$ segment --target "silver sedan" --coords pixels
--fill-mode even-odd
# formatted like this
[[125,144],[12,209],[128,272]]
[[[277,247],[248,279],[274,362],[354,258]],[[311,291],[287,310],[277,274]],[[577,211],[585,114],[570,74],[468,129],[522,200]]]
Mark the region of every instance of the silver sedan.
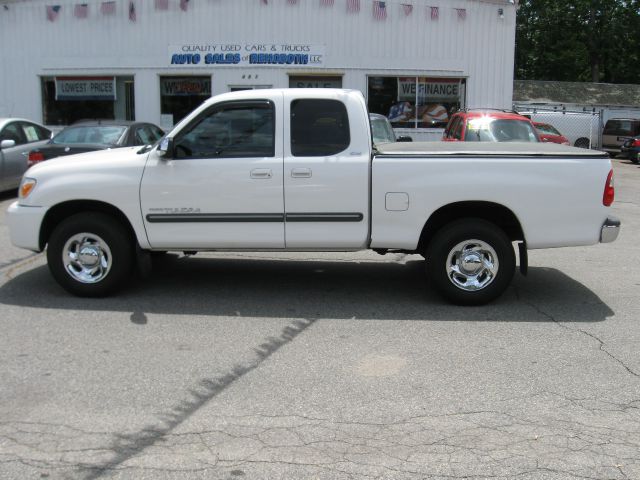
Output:
[[43,126],[28,120],[16,118],[0,118],[0,191],[12,190],[18,187],[22,176],[28,167],[27,163],[29,151],[45,144],[51,138],[51,131]]

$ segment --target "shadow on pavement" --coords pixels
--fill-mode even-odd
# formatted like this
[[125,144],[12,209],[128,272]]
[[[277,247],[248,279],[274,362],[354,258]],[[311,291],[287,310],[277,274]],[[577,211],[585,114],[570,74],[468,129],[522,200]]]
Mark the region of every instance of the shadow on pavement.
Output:
[[[534,321],[593,322],[602,321],[615,314],[595,293],[555,268],[530,267],[527,278],[516,272],[512,286],[500,299],[484,307],[458,307],[447,304],[428,286],[424,273],[425,261],[411,260],[404,264],[393,262],[357,262],[310,260],[187,258],[169,254],[156,261],[151,279],[133,281],[114,297],[99,299],[89,299],[73,297],[56,284],[44,265],[17,275],[0,288],[0,304],[59,309],[133,312],[132,320],[142,325],[146,323],[145,314],[166,314],[318,319],[447,320],[530,322]],[[552,312],[553,318],[546,315]]]

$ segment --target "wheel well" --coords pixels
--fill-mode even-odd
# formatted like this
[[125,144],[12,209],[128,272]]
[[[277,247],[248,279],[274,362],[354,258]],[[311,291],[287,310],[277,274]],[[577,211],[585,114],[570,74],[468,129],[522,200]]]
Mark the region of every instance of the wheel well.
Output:
[[128,219],[124,213],[113,205],[103,202],[92,200],[74,200],[58,204],[49,209],[44,217],[40,231],[39,240],[40,249],[43,249],[48,242],[50,235],[58,224],[67,218],[78,213],[89,212],[100,212],[112,216],[124,225],[128,231],[132,239],[136,238],[135,232]]
[[504,231],[511,241],[524,240],[524,234],[519,221],[513,212],[509,209],[497,203],[478,201],[468,201],[450,204],[442,207],[434,212],[427,221],[422,230],[418,246],[418,252],[425,252],[431,240],[438,230],[447,224],[458,219],[465,218],[478,218],[483,219],[492,223],[499,227]]

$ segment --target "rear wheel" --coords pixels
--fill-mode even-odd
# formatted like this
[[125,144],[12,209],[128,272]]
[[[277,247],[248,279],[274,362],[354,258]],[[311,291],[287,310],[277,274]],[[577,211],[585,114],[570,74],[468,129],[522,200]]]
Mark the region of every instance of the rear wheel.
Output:
[[135,262],[133,241],[125,227],[112,217],[101,213],[87,212],[74,215],[64,220],[54,229],[48,242],[47,253],[48,266],[53,276],[60,285],[71,293],[79,296],[92,297],[106,296],[120,288],[130,276]]
[[479,219],[468,218],[453,222],[445,226],[434,236],[427,251],[427,275],[434,288],[444,297],[453,303],[461,305],[480,305],[490,302],[502,294],[512,279],[515,267],[515,253],[510,241],[502,229],[492,223]]
[[588,149],[590,145],[589,139],[585,138],[580,138],[575,141],[574,146],[580,148],[584,148]]

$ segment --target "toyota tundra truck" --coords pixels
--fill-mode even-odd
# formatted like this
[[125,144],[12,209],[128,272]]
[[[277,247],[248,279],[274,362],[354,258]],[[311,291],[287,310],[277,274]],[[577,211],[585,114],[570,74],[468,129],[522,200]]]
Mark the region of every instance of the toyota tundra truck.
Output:
[[360,92],[334,89],[275,89],[226,93],[210,98],[153,146],[107,150],[46,161],[29,169],[21,182],[18,200],[9,207],[8,220],[13,244],[36,252],[45,250],[50,271],[55,280],[70,293],[81,296],[105,296],[122,287],[142,260],[157,251],[354,251],[370,249],[381,254],[399,252],[424,255],[428,284],[451,302],[464,305],[484,304],[496,298],[508,287],[515,270],[517,248],[521,272],[526,273],[528,249],[587,245],[616,240],[621,223],[609,213],[614,197],[613,170],[605,153],[558,145],[535,143],[393,143],[374,146],[365,99]]

